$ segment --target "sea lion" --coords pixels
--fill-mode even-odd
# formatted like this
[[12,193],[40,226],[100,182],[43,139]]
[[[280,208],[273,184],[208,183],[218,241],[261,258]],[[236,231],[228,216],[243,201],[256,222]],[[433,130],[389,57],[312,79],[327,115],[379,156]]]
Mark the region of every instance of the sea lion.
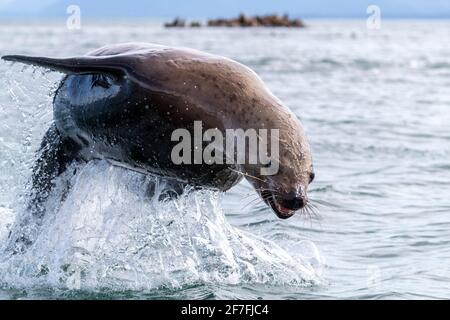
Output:
[[[32,57],[16,55],[3,56],[4,60],[24,63],[47,68],[65,74],[55,94],[53,106],[54,122],[43,139],[39,158],[34,168],[33,178],[34,198],[32,202],[37,211],[54,183],[54,179],[65,170],[70,162],[75,160],[108,159],[111,163],[142,172],[155,174],[171,179],[178,186],[189,185],[226,191],[239,182],[244,177],[252,184],[261,197],[280,218],[288,218],[308,204],[307,189],[314,177],[310,148],[305,134],[297,117],[271,93],[260,78],[249,68],[230,59],[191,49],[141,43],[126,43],[106,46],[79,57],[63,58]],[[171,140],[172,133],[179,127],[193,132],[194,122],[201,120],[205,129],[212,128],[223,132],[229,128],[253,129],[262,128],[279,130],[279,170],[274,175],[260,175],[261,164],[229,164],[225,163],[175,164],[171,158],[171,152],[176,142]]]

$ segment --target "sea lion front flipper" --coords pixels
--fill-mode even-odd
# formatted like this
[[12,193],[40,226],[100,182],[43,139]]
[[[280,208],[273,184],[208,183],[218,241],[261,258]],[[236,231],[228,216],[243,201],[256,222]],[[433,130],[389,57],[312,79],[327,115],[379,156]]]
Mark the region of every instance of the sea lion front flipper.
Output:
[[125,75],[127,71],[124,65],[119,58],[113,57],[101,57],[87,56],[68,58],[60,58],[38,57],[18,55],[6,55],[1,58],[6,61],[17,62],[26,64],[45,68],[54,71],[61,72],[67,74],[93,74],[97,73],[104,74],[109,74],[113,76],[120,77]]
[[55,124],[53,123],[46,133],[41,143],[41,146],[39,150],[39,156],[34,165],[33,170],[31,184],[32,188],[28,208],[34,216],[41,217],[45,214],[45,202],[48,198],[52,189],[55,184],[55,179],[66,170],[67,166],[75,159],[76,149],[75,145],[70,141],[63,139],[57,129]]

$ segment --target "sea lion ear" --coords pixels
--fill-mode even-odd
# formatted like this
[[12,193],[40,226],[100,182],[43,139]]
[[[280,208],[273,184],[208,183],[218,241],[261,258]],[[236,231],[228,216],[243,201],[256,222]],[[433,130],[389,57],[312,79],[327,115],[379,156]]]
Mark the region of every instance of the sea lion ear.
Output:
[[27,64],[46,68],[51,70],[68,74],[89,74],[96,73],[109,74],[117,77],[124,76],[127,72],[124,64],[118,61],[117,57],[107,56],[99,57],[101,56],[87,56],[68,58],[58,58],[38,57],[34,57],[18,55],[6,55],[1,58],[6,61],[18,62]]

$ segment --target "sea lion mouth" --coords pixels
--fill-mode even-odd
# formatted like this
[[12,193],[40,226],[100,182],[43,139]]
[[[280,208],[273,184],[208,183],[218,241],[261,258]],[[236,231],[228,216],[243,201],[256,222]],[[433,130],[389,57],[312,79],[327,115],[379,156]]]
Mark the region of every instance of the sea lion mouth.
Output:
[[296,211],[286,208],[279,204],[275,201],[273,205],[271,205],[272,209],[277,215],[279,218],[284,219],[290,218],[290,217],[294,215]]
[[295,214],[296,210],[284,207],[283,205],[278,202],[276,198],[270,191],[265,190],[261,192],[261,195],[263,199],[272,209],[278,217],[282,219],[286,219],[289,218]]

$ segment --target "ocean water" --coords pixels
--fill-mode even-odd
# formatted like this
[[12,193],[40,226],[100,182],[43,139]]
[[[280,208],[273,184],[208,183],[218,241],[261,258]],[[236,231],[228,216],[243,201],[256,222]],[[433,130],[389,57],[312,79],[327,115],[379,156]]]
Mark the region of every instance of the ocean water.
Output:
[[[450,298],[450,21],[382,21],[382,30],[368,30],[364,21],[309,21],[307,29],[164,29],[156,22],[85,22],[80,30],[67,30],[64,22],[0,23],[0,54],[25,54],[59,56],[78,55],[108,43],[139,41],[190,47],[230,57],[251,67],[261,76],[271,90],[301,119],[311,143],[317,180],[310,187],[310,197],[319,209],[316,216],[295,216],[288,220],[280,220],[263,204],[255,200],[255,191],[243,182],[224,195],[202,190],[173,201],[159,202],[144,195],[150,186],[158,192],[164,192],[164,181],[156,177],[146,177],[99,161],[76,167],[78,173],[61,177],[48,205],[49,214],[39,223],[30,220],[24,207],[32,165],[39,142],[52,119],[52,95],[62,75],[0,61],[0,284],[0,299],[72,298],[217,299],[237,298],[308,299],[383,299]],[[23,234],[33,237],[33,245],[21,254],[10,256],[5,249],[10,243],[9,239]],[[61,201],[64,182],[73,185],[70,193]]]

